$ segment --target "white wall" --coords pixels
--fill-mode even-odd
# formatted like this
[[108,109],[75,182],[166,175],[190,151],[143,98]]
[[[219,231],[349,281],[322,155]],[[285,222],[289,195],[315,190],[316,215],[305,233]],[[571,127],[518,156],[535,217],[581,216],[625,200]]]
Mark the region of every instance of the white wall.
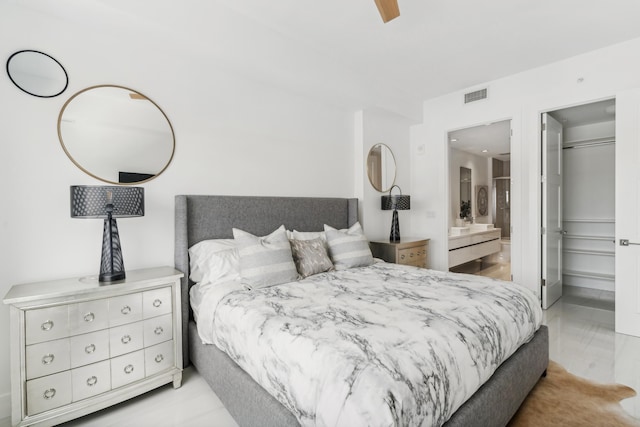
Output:
[[[88,86],[107,83],[130,87],[150,97],[162,108],[172,122],[176,136],[175,158],[165,173],[146,185],[146,216],[141,218],[119,220],[126,269],[133,269],[161,265],[173,265],[174,194],[215,194],[351,197],[355,194],[353,166],[355,162],[353,113],[246,78],[221,64],[211,67],[189,53],[163,51],[163,47],[143,38],[109,37],[83,27],[66,25],[21,9],[20,13],[0,14],[0,57],[7,58],[15,51],[28,48],[41,50],[54,56],[66,67],[70,78],[69,89],[59,97],[46,99],[29,96],[15,87],[6,76],[0,78],[0,115],[3,119],[0,146],[0,278],[0,295],[4,296],[12,284],[99,273],[102,224],[99,220],[71,220],[69,212],[69,186],[76,184],[101,184],[76,168],[63,152],[56,131],[58,113],[66,100],[74,93]],[[9,348],[5,345],[0,351],[0,418],[9,415]],[[9,334],[8,308],[2,304],[0,308],[0,342],[7,343]]]
[[[356,158],[362,159],[358,162],[364,166],[369,150],[376,144],[385,143],[393,152],[396,163],[396,177],[395,184],[399,186],[403,194],[412,195],[411,182],[409,149],[410,145],[410,123],[406,118],[378,109],[369,109],[362,112],[362,147]],[[364,169],[364,178],[362,184],[361,213],[361,220],[369,240],[388,240],[390,232],[392,211],[381,211],[381,196],[389,192],[382,193],[375,190],[369,181]],[[411,226],[410,216],[411,210],[407,211],[398,211],[400,226],[400,233],[403,238],[413,236]],[[393,189],[393,195],[399,194],[398,189]]]
[[[412,131],[411,153],[412,157],[412,194],[418,206],[430,206],[422,211],[412,210],[412,226],[415,233],[431,233],[431,266],[445,271],[447,265],[448,179],[448,155],[446,135],[448,131],[511,118],[513,130],[511,160],[513,198],[511,208],[513,232],[512,237],[512,268],[514,280],[523,284],[539,294],[539,205],[539,147],[540,113],[569,106],[612,97],[621,92],[640,86],[640,57],[634,53],[640,50],[640,38],[568,59],[424,102],[424,123]],[[463,93],[482,87],[489,87],[489,99],[468,105],[463,104]],[[426,147],[426,155],[419,155],[422,146]]]
[[[476,186],[481,185],[486,185],[491,187],[490,170],[489,165],[490,159],[456,149],[450,149],[449,154],[449,183],[450,193],[449,216],[448,228],[455,226],[456,219],[459,219],[460,207],[460,167],[465,167],[471,169],[471,197],[472,215],[477,223],[489,223],[489,215],[485,216],[477,216]],[[488,206],[492,206],[492,192],[489,192]]]

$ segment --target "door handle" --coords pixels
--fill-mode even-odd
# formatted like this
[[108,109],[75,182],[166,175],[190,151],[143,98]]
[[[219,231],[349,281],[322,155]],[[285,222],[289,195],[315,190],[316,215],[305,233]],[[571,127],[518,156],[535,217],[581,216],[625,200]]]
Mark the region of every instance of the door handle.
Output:
[[619,243],[621,247],[622,246],[639,245],[640,247],[640,243],[637,243],[631,242],[627,239],[620,239]]

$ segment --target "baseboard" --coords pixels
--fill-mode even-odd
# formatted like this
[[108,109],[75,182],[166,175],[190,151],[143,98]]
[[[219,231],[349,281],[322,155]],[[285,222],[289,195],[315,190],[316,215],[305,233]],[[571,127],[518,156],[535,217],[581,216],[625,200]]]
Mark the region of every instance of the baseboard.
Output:
[[11,416],[11,393],[6,393],[1,395],[0,396],[0,420],[4,418],[10,418]]

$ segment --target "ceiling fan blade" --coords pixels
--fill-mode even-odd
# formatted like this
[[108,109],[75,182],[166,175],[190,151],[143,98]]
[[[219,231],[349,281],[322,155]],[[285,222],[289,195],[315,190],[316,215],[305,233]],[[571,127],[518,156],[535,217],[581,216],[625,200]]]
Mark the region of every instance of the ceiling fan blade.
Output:
[[397,0],[375,0],[376,5],[383,20],[386,23],[393,19],[398,17],[400,14],[399,8]]

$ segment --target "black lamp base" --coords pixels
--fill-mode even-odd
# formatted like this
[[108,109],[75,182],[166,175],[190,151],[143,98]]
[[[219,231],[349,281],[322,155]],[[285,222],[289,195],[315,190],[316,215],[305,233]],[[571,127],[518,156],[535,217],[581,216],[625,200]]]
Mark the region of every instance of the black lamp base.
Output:
[[126,276],[123,263],[123,259],[116,219],[112,218],[105,218],[104,223],[100,275],[99,273],[99,282],[107,284],[124,280]]
[[390,239],[389,237],[390,242],[400,242],[400,232],[398,214],[397,210],[393,209],[392,219],[391,230],[390,235]]

